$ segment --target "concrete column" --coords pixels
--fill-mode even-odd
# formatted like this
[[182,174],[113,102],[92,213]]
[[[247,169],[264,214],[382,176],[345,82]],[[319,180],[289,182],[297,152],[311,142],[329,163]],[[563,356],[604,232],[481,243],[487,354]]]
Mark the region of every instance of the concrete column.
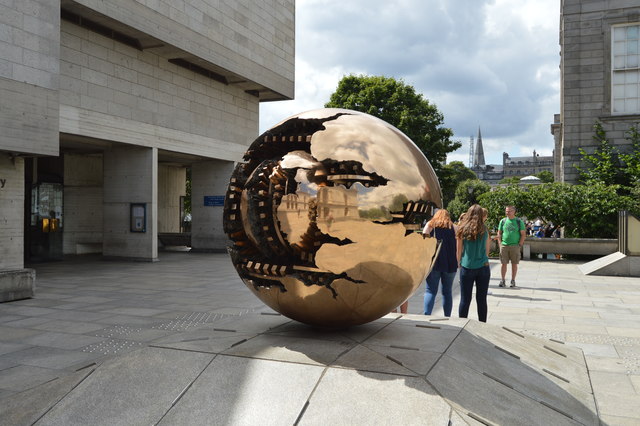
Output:
[[[104,151],[104,194],[103,227],[103,253],[104,257],[127,258],[134,260],[157,261],[157,191],[158,169],[158,153],[157,148],[123,146]],[[134,232],[132,228],[131,203],[142,204],[146,210],[146,217],[143,221],[138,223],[144,225],[144,232]]]
[[35,290],[35,271],[31,269],[24,269],[24,217],[23,213],[24,205],[24,160],[19,157],[12,157],[6,154],[0,153],[0,302],[10,301],[32,297]]
[[23,214],[24,206],[24,159],[19,157],[11,157],[6,154],[0,153],[0,270],[15,269],[21,269],[24,265],[24,218]]
[[229,161],[213,160],[192,164],[192,217],[191,240],[193,251],[224,251],[229,244],[228,238],[223,231],[223,206],[221,202],[224,198],[231,174],[234,168],[234,163]]
[[180,197],[186,195],[186,168],[164,165],[160,165],[158,171],[158,233],[176,233],[180,232],[181,219],[180,214]]

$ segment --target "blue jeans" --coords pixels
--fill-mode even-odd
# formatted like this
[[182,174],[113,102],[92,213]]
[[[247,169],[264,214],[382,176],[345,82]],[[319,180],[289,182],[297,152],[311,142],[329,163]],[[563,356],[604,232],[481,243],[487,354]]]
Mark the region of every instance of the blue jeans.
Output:
[[440,282],[442,282],[442,303],[445,316],[450,318],[452,309],[452,287],[456,272],[444,272],[432,270],[426,279],[426,289],[424,297],[424,315],[431,315]]
[[491,272],[489,265],[474,269],[468,269],[461,266],[460,274],[461,295],[459,309],[459,318],[467,318],[472,298],[472,294],[474,283],[476,287],[476,301],[479,321],[486,322],[487,318],[487,303],[486,299],[488,290]]

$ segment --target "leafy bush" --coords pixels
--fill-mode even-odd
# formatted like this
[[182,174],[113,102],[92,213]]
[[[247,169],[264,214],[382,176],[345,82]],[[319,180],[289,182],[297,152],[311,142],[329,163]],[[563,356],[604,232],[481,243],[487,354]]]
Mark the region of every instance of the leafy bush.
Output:
[[477,179],[468,179],[459,183],[455,191],[455,197],[446,207],[450,214],[453,220],[455,220],[473,204],[479,203],[480,196],[490,190],[490,186],[486,183]]
[[606,185],[600,182],[592,182],[588,185],[574,185],[563,183],[557,183],[523,186],[512,185],[507,187],[502,187],[482,195],[479,200],[481,205],[489,210],[488,226],[496,227],[499,221],[504,215],[504,205],[514,205],[517,209],[517,216],[531,219],[539,217],[545,221],[564,227],[566,237],[583,238],[617,238],[617,216],[619,210],[629,210],[637,214],[640,210],[640,197],[618,195],[620,185]]

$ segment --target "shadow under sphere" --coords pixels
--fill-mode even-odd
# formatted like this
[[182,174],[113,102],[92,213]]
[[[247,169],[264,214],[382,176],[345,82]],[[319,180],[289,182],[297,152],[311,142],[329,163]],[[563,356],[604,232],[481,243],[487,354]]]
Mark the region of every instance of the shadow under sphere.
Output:
[[442,206],[440,186],[432,167],[422,153],[406,135],[382,120],[360,112],[340,109],[320,109],[299,114],[284,120],[261,135],[253,142],[232,174],[224,205],[224,229],[233,244],[229,249],[233,264],[246,285],[268,306],[292,319],[315,326],[340,327],[366,323],[385,315],[410,297],[422,282],[430,269],[438,247],[436,239],[423,237],[417,232],[422,221],[431,217],[434,209]]

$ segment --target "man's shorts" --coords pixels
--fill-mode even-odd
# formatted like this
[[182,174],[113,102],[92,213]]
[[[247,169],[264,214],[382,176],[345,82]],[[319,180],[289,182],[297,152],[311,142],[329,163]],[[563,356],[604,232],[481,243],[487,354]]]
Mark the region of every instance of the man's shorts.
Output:
[[518,264],[520,259],[520,245],[512,245],[508,246],[500,245],[500,258],[501,264],[507,264],[510,262],[513,264]]

